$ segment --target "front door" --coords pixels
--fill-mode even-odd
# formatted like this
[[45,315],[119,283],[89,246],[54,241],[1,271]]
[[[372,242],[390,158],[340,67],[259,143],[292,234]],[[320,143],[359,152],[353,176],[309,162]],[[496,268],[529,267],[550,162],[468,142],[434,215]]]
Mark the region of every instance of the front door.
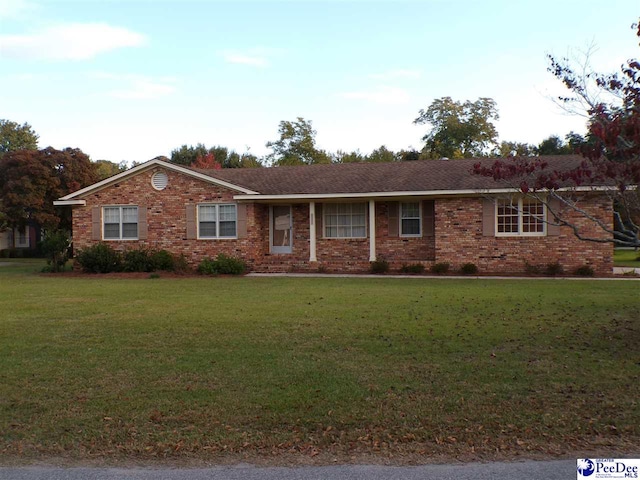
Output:
[[270,214],[270,248],[272,253],[292,253],[292,209],[290,205],[275,205],[271,207]]

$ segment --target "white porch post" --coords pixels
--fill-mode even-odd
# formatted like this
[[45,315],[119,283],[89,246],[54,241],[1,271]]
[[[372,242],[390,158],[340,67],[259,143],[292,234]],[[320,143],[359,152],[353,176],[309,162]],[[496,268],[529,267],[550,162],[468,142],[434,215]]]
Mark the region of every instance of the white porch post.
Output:
[[376,261],[376,243],[375,234],[376,230],[375,213],[375,200],[371,199],[369,201],[369,247],[370,252],[369,261]]
[[316,232],[315,209],[315,202],[309,202],[309,222],[310,220],[309,229],[309,234],[310,238],[309,241],[310,251],[310,255],[309,262],[317,262],[316,245]]

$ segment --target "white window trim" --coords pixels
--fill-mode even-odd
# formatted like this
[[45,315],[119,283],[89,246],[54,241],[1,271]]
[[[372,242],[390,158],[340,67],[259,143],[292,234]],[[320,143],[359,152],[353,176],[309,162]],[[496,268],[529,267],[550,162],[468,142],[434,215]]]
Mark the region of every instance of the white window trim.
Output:
[[[364,205],[364,217],[365,215],[364,232],[365,232],[363,236],[351,236],[347,237],[337,236],[327,236],[327,229],[330,225],[327,225],[327,208],[325,207],[322,212],[323,218],[322,229],[323,239],[338,240],[360,239],[364,239],[368,238],[367,234],[369,223],[367,212],[367,204],[362,202],[339,202],[337,203],[332,203],[327,205],[340,205],[344,204],[351,205],[359,204],[360,205]],[[351,231],[353,231],[353,225],[351,225]],[[351,213],[351,217],[354,215]]]
[[[233,203],[201,203],[197,204],[196,211],[197,239],[206,240],[236,240],[238,237],[238,211],[237,204]],[[216,236],[200,236],[200,206],[216,206]],[[233,206],[235,209],[235,234],[232,236],[220,236],[220,225],[219,214],[220,206]]]
[[498,232],[498,208],[500,200],[507,201],[507,199],[495,199],[494,224],[495,237],[538,237],[547,236],[547,207],[545,203],[536,199],[532,199],[542,204],[543,209],[542,218],[543,232],[522,232],[523,224],[523,202],[526,197],[520,197],[516,199],[511,199],[512,204],[517,207],[518,219],[518,232]]
[[[422,219],[423,217],[422,204],[421,200],[416,202],[400,202],[398,213],[398,220],[399,236],[405,238],[417,238],[422,237],[423,231]],[[409,204],[412,203],[417,203],[419,208],[419,217],[407,217],[407,219],[418,219],[419,223],[419,234],[403,234],[402,229],[402,219],[403,221],[402,212],[402,206],[405,204]]]
[[[139,240],[139,205],[104,205],[102,208],[102,216],[101,220],[102,238],[103,241],[135,241]],[[105,238],[105,208],[120,208],[119,221],[119,238]],[[122,234],[123,232],[123,219],[122,208],[135,207],[137,212],[136,227],[137,225],[136,231],[137,233],[135,237],[129,237],[123,238]]]

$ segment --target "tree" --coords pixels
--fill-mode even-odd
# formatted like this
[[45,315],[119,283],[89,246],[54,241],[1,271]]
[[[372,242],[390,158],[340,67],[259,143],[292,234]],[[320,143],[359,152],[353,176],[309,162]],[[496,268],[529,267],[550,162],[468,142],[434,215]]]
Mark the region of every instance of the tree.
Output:
[[203,144],[199,143],[194,147],[192,146],[183,145],[179,148],[172,151],[170,161],[177,164],[188,166],[195,162],[198,156],[203,156],[209,153],[207,148]]
[[222,165],[217,161],[215,156],[211,151],[203,156],[199,155],[196,159],[191,165],[192,168],[207,169],[219,170],[222,169]]
[[97,181],[105,179],[122,172],[127,170],[127,165],[125,161],[120,162],[119,164],[106,160],[98,160],[93,163],[94,169],[96,173],[96,177]]
[[358,150],[353,151],[348,153],[338,149],[334,157],[334,163],[361,163],[366,161],[366,156],[364,155]]
[[536,151],[536,147],[526,143],[502,141],[496,152],[496,156],[504,158],[512,156],[531,156],[535,155]]
[[25,123],[21,125],[5,119],[0,119],[0,156],[6,153],[21,150],[37,150],[38,146],[38,136],[29,124]]
[[52,202],[67,194],[94,183],[97,179],[95,169],[88,156],[78,149],[67,148],[61,151],[49,147],[42,150],[21,150],[7,153],[0,158],[0,200],[8,226],[22,228],[33,221],[46,229],[58,227],[71,230],[71,219],[69,209],[58,210]]
[[487,155],[497,144],[497,131],[491,120],[499,120],[496,102],[490,98],[480,98],[475,102],[468,101],[461,103],[453,100],[449,97],[443,97],[434,101],[426,110],[420,110],[418,117],[414,120],[413,124],[429,124],[432,129],[422,138],[426,143],[422,153],[425,158],[462,158],[481,157]]
[[[172,150],[170,162],[187,166],[195,166],[199,158],[207,160],[207,155],[211,154],[217,163],[223,168],[248,168],[261,167],[262,163],[256,156],[247,152],[240,155],[234,151],[222,146],[215,146],[208,149],[203,143],[199,143],[195,146],[182,145],[180,148]],[[214,168],[205,166],[196,168]]]
[[396,154],[392,151],[386,148],[386,146],[382,145],[377,149],[373,150],[367,157],[367,162],[380,163],[392,162],[396,161]]
[[317,148],[315,142],[316,131],[312,127],[312,122],[304,120],[302,117],[298,117],[295,122],[285,121],[280,121],[278,132],[280,136],[279,140],[271,142],[267,142],[266,146],[274,151],[266,157],[271,163],[278,166],[291,165],[306,165],[327,163],[331,163],[331,158],[326,152]]
[[[578,144],[577,151],[585,158],[578,167],[565,172],[549,171],[547,163],[541,159],[533,160],[519,157],[506,162],[498,161],[490,167],[475,166],[476,173],[500,180],[506,180],[517,186],[523,193],[535,196],[545,203],[553,215],[555,224],[570,227],[579,239],[597,242],[608,242],[621,246],[640,247],[640,193],[637,188],[640,183],[640,61],[630,59],[617,74],[583,74],[584,69],[577,70],[568,60],[557,60],[550,56],[550,71],[570,90],[570,95],[559,100],[572,105],[578,103],[586,105],[589,118],[588,134],[584,142],[573,136],[568,140]],[[573,191],[561,191],[561,185],[576,186],[599,184],[610,187],[606,192],[616,206],[614,213],[615,226],[591,215],[580,207],[581,196]],[[576,213],[598,227],[604,236],[585,236],[579,225],[563,212]],[[604,95],[594,97],[589,83],[593,80]],[[604,97],[616,100],[608,104],[599,100]],[[640,23],[634,26],[640,39]],[[560,204],[560,208],[554,207],[554,200]]]

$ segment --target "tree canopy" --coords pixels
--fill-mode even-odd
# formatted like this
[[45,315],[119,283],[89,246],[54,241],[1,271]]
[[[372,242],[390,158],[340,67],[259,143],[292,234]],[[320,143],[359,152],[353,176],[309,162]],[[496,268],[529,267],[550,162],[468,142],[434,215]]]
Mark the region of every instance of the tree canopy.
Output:
[[42,150],[20,150],[4,154],[0,159],[0,201],[7,225],[13,227],[23,227],[33,221],[46,228],[55,228],[59,226],[66,229],[71,227],[69,209],[57,209],[52,202],[67,194],[89,185],[97,181],[96,171],[88,156],[78,149],[66,148],[61,151],[49,147]]
[[189,166],[208,164],[218,163],[222,168],[248,168],[263,167],[262,163],[258,157],[247,152],[240,154],[223,146],[218,145],[208,148],[203,143],[199,143],[195,146],[184,145],[172,151],[170,161],[177,164]]
[[38,136],[29,124],[25,123],[22,125],[12,121],[4,119],[0,119],[0,155],[10,152],[21,150],[37,150],[38,146]]
[[480,98],[474,102],[468,100],[463,103],[454,100],[450,97],[443,97],[433,101],[427,109],[419,111],[419,116],[414,120],[413,124],[428,124],[432,129],[422,138],[426,142],[423,151],[423,157],[428,158],[466,158],[487,156],[497,145],[498,134],[493,121],[499,119],[496,101],[490,98]]
[[267,158],[272,164],[277,166],[290,165],[306,165],[327,163],[331,163],[331,158],[325,151],[321,150],[316,147],[315,138],[316,132],[312,126],[312,122],[308,121],[301,117],[297,117],[296,121],[280,121],[278,132],[280,136],[278,140],[266,143],[267,147],[274,151]]

